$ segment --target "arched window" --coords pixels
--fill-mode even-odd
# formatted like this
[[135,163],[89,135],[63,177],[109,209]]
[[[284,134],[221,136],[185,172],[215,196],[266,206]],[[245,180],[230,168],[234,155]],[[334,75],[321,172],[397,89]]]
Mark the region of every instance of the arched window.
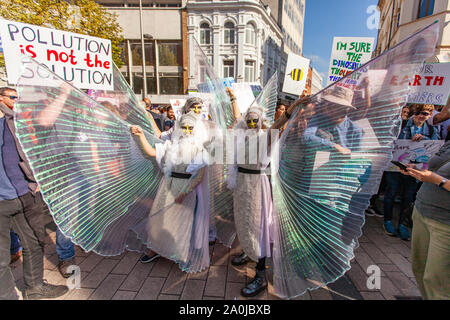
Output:
[[200,25],[200,44],[211,44],[211,32],[209,24],[205,22]]
[[224,26],[224,43],[227,44],[234,44],[235,42],[235,28],[233,23],[231,22],[226,22]]
[[252,45],[256,45],[256,31],[254,25],[250,23],[247,23],[246,28],[246,32],[245,43],[248,44]]

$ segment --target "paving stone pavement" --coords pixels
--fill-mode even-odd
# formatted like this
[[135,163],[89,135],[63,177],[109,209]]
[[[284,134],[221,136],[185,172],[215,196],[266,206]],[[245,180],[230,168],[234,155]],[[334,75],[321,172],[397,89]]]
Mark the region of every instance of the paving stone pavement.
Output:
[[[230,249],[216,243],[211,249],[211,266],[205,271],[195,274],[187,274],[181,271],[175,263],[162,258],[146,264],[139,263],[140,253],[127,252],[115,257],[102,257],[92,253],[86,253],[76,246],[76,264],[80,267],[81,273],[80,288],[69,291],[57,300],[162,300],[224,300],[246,300],[240,294],[240,289],[254,277],[254,262],[238,268],[230,264],[231,259],[241,251],[237,240]],[[313,291],[308,291],[295,300],[376,300],[419,299],[420,295],[411,268],[410,259],[410,242],[384,234],[382,227],[383,219],[376,217],[367,217],[360,240],[360,245],[355,251],[355,257],[351,263],[351,269],[341,278],[329,285]],[[49,231],[48,243],[45,248],[44,269],[44,276],[50,284],[65,284],[67,280],[61,277],[57,269],[57,258],[55,250],[55,234],[53,226]],[[367,285],[367,281],[372,272],[367,269],[375,264],[381,271],[381,289],[370,289]],[[20,260],[11,267],[16,281],[16,287],[20,295],[24,287],[22,276],[22,266]],[[253,299],[264,300],[279,300],[273,293],[273,287],[270,281],[267,289]],[[271,261],[268,259],[269,271]]]

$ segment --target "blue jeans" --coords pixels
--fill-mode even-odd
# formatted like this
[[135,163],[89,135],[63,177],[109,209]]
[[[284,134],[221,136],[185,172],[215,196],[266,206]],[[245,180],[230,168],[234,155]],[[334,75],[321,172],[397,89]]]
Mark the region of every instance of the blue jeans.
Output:
[[65,237],[63,233],[57,227],[56,232],[56,252],[60,261],[65,261],[71,259],[75,256],[75,249],[73,244],[69,238]]
[[418,189],[418,181],[414,178],[410,176],[406,176],[398,172],[385,172],[386,183],[386,187],[384,199],[384,221],[392,220],[393,214],[394,200],[400,186],[403,185],[404,192],[401,204],[399,220],[399,224],[402,224],[405,218],[405,211],[410,204],[414,202],[416,193]]
[[22,247],[19,238],[14,232],[13,230],[10,230],[10,234],[11,242],[10,251],[11,255],[17,254],[18,252],[22,250]]

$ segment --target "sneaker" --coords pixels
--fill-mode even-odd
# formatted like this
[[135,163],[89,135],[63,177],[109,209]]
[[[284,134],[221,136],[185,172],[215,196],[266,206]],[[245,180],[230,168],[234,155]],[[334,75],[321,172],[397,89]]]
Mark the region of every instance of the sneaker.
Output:
[[67,260],[61,261],[58,264],[58,270],[63,278],[68,278],[74,274],[75,270],[73,270],[70,272],[68,272],[68,267],[74,265],[75,265],[75,259],[73,258]]
[[398,232],[399,236],[402,240],[409,241],[411,238],[410,232],[409,231],[405,225],[401,224],[400,224],[398,228]]
[[391,220],[387,220],[389,221],[385,221],[383,227],[384,225],[384,229],[385,233],[391,236],[396,236],[396,231],[393,225]]
[[155,253],[155,254],[151,256],[145,255],[140,258],[140,262],[146,264],[144,263],[148,263],[151,262],[160,257],[161,257],[160,255]]
[[370,207],[366,209],[365,214],[368,216],[374,216],[375,214],[375,212],[372,207]]
[[17,261],[22,257],[22,250],[21,250],[16,253],[11,255],[10,258],[10,264],[14,264]]
[[379,217],[384,217],[384,214],[379,211],[376,207],[373,207],[372,209],[374,213],[374,216]]
[[68,287],[63,285],[54,285],[48,284],[45,279],[42,284],[43,285],[33,287],[31,288],[25,289],[23,296],[24,300],[30,300],[51,299],[57,298],[68,292]]

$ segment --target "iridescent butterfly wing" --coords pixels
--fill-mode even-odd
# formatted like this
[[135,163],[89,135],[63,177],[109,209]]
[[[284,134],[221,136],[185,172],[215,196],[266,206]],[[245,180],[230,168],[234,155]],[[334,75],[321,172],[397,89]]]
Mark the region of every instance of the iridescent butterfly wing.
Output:
[[364,221],[364,211],[368,207],[370,197],[377,192],[382,173],[392,156],[392,148],[400,129],[400,113],[407,100],[410,82],[416,69],[427,59],[433,56],[439,32],[439,23],[435,23],[400,43],[311,98],[309,103],[298,108],[291,118],[279,141],[279,148],[273,148],[271,165],[274,207],[274,216],[273,277],[275,293],[284,298],[291,298],[335,281],[350,269],[350,261],[354,256],[354,250],[358,247]]
[[[19,99],[17,103],[15,120],[18,138],[21,143],[36,177],[45,201],[59,229],[75,243],[87,251],[94,251],[103,255],[115,255],[121,253],[127,246],[130,227],[147,216],[161,179],[161,174],[154,160],[144,155],[135,136],[131,135],[128,119],[136,117],[145,124],[145,120],[140,112],[131,108],[120,110],[120,102],[102,105],[93,100],[83,92],[75,88],[32,59],[24,63],[24,72],[18,83]],[[147,139],[153,144],[160,142],[152,133],[151,125],[143,126],[151,132],[145,132]]]
[[230,248],[235,237],[235,231],[233,211],[232,205],[233,201],[231,190],[227,189],[225,183],[227,175],[226,154],[224,151],[224,139],[227,128],[231,126],[234,122],[230,99],[226,91],[225,85],[223,81],[217,77],[212,66],[208,63],[208,59],[195,39],[191,42],[192,48],[191,81],[191,85],[197,88],[199,95],[206,101],[211,119],[209,127],[211,140],[209,151],[212,159],[208,169],[210,212],[211,233],[215,235],[217,239]]

